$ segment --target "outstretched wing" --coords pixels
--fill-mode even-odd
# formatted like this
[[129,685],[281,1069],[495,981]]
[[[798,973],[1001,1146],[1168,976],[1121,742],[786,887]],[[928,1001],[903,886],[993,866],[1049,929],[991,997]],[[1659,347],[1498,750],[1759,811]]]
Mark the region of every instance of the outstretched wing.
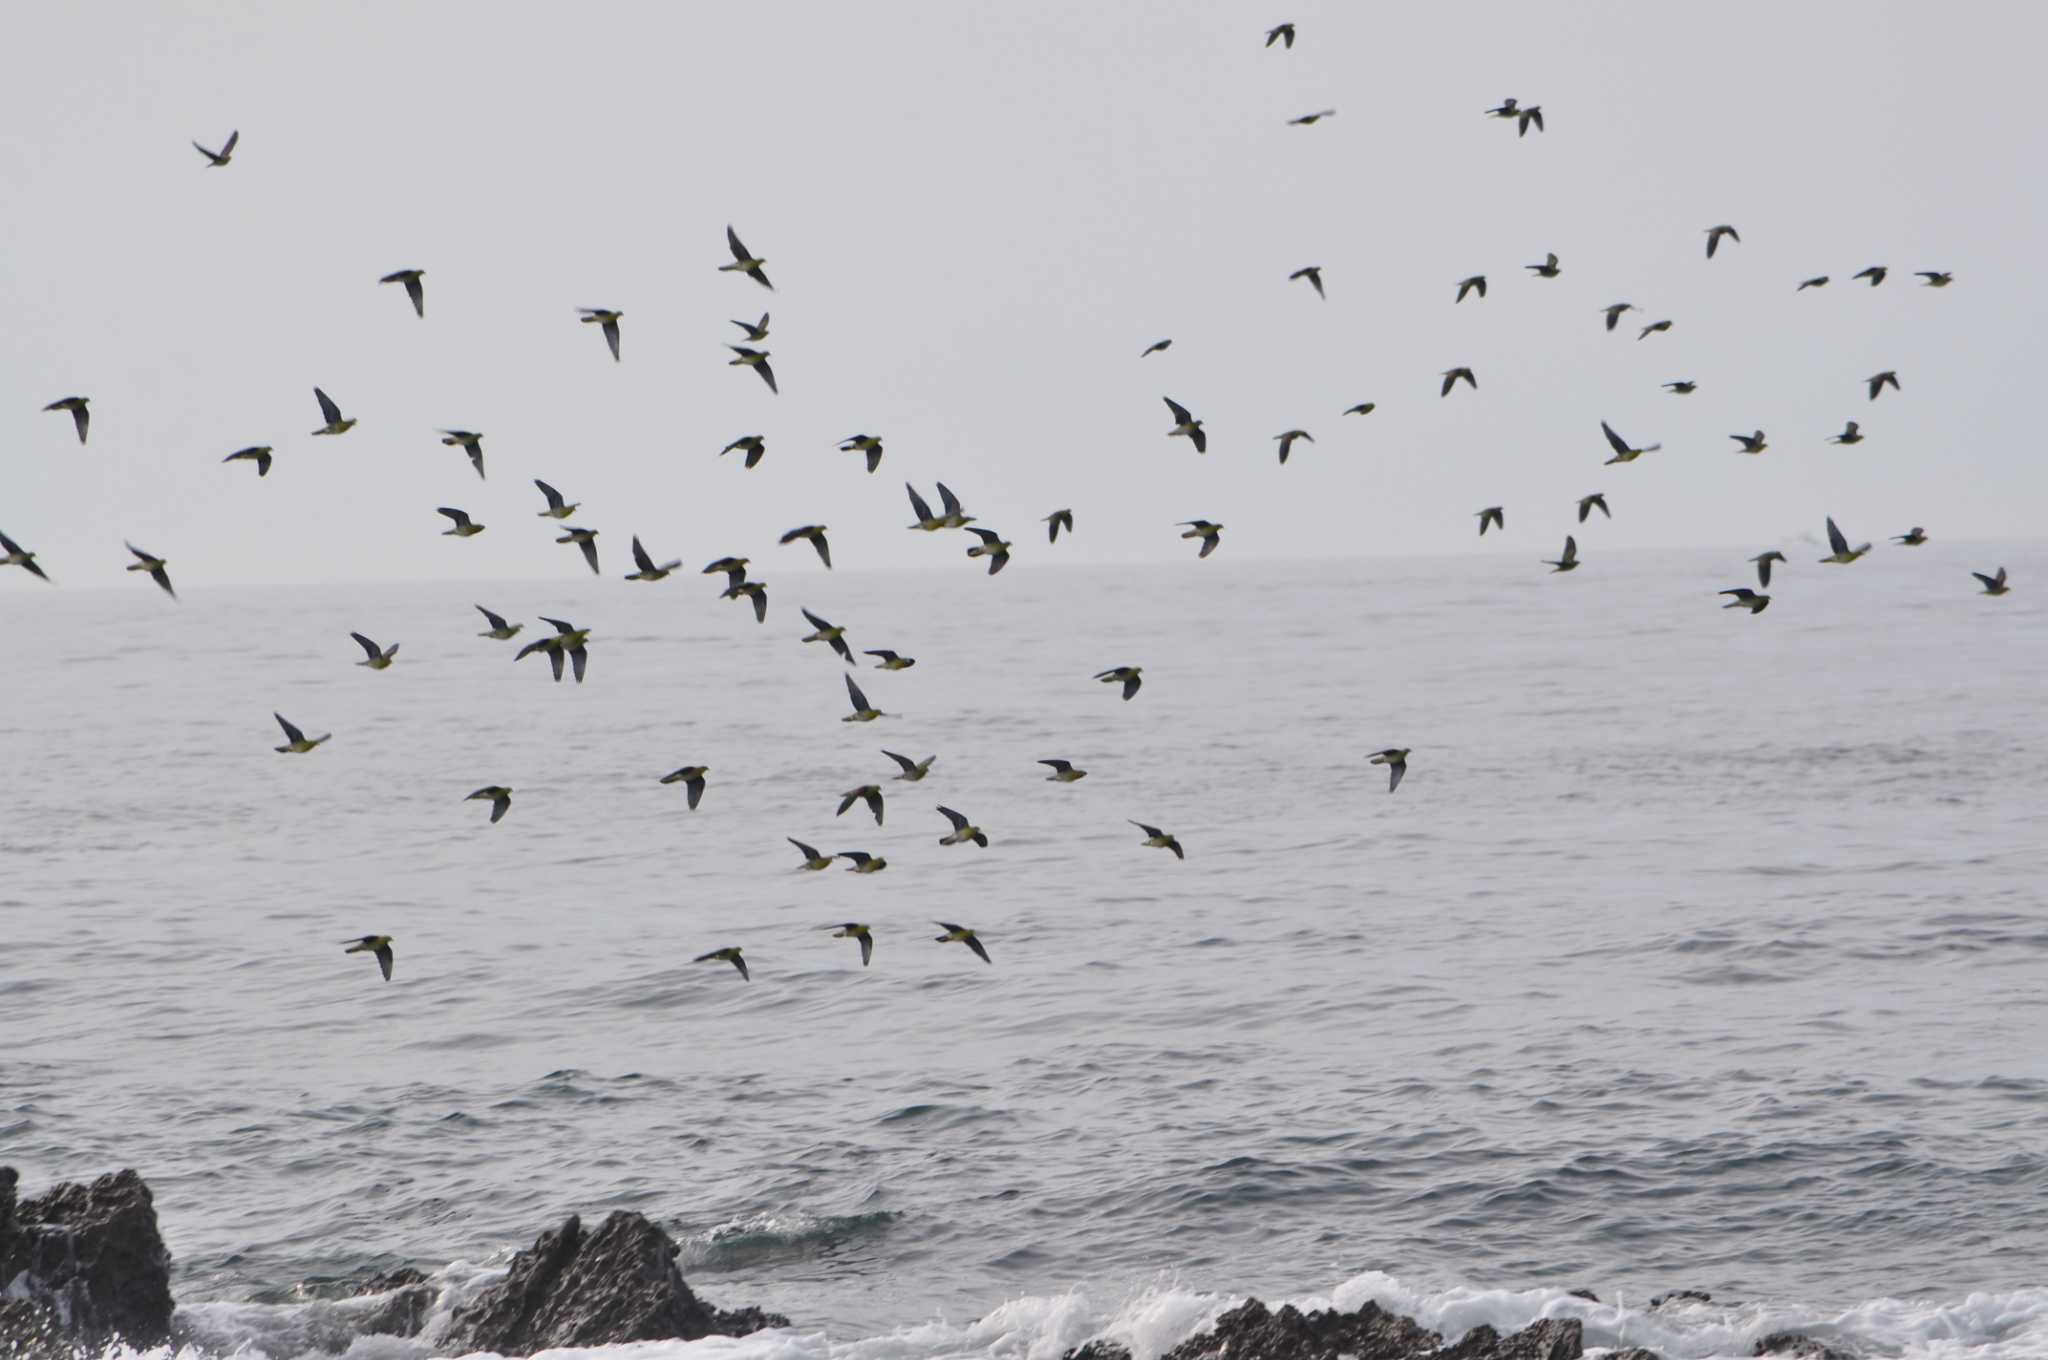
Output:
[[1192,420],[1189,411],[1169,397],[1163,399],[1168,406],[1178,424],[1187,424]]
[[969,820],[953,809],[941,805],[937,809],[952,825],[955,832],[962,831],[970,825]]
[[335,402],[321,389],[316,386],[314,390],[316,398],[325,420],[329,424],[338,423],[342,418],[341,411]]
[[1602,431],[1614,452],[1623,456],[1633,451],[1625,441],[1608,423],[1603,420],[1601,424]]
[[933,518],[929,506],[910,484],[906,482],[906,488],[914,513],[920,522],[929,520]]
[[1849,546],[1845,537],[1830,516],[1825,523],[1830,545],[1833,552],[1839,554],[1844,554],[1848,552]]
[[849,696],[855,712],[869,712],[871,707],[866,697],[852,676],[849,674],[844,676]]
[[274,717],[279,724],[288,741],[295,744],[305,740],[302,730],[281,715],[274,712]]

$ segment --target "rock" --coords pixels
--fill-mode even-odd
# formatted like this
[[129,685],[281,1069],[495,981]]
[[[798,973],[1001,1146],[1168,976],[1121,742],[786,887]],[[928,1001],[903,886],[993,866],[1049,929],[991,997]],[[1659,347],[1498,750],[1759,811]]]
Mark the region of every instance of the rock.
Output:
[[1668,1304],[1676,1304],[1693,1302],[1700,1303],[1711,1302],[1712,1296],[1708,1292],[1687,1289],[1674,1291],[1664,1295],[1652,1297],[1648,1306],[1653,1310]]
[[638,1212],[616,1211],[588,1234],[575,1215],[515,1256],[505,1279],[486,1287],[454,1314],[448,1335],[437,1340],[439,1352],[455,1354],[481,1350],[518,1358],[549,1348],[672,1339],[695,1340],[712,1334],[737,1335],[788,1324],[787,1319],[752,1308],[724,1312],[707,1306],[692,1293],[675,1264],[678,1244]]
[[1603,1360],[1664,1360],[1659,1353],[1640,1347],[1632,1347],[1611,1352]]
[[1079,1347],[1071,1349],[1062,1356],[1060,1360],[1132,1360],[1132,1353],[1129,1348],[1115,1341],[1100,1338],[1088,1342]]
[[1545,1319],[1502,1339],[1493,1329],[1483,1323],[1467,1332],[1456,1345],[1437,1353],[1431,1360],[1578,1360],[1583,1351],[1582,1324],[1578,1319]]
[[0,1295],[8,1299],[0,1318],[0,1340],[19,1341],[23,1350],[57,1336],[69,1347],[100,1348],[117,1338],[140,1350],[168,1341],[173,1303],[169,1288],[170,1255],[159,1233],[150,1190],[133,1169],[103,1176],[89,1185],[61,1184],[37,1198],[17,1202],[18,1175],[12,1168],[0,1168]]
[[1353,1314],[1321,1309],[1305,1315],[1289,1304],[1274,1312],[1253,1298],[1220,1316],[1212,1330],[1195,1336],[1169,1352],[1163,1360],[1299,1360],[1405,1360],[1435,1352],[1442,1338],[1404,1317],[1387,1312],[1370,1300]]
[[1788,1357],[1794,1360],[1854,1360],[1848,1353],[1801,1333],[1780,1332],[1767,1335],[1756,1342],[1751,1354],[1756,1357]]
[[421,1331],[435,1295],[424,1274],[411,1266],[380,1272],[360,1282],[352,1292],[355,1297],[386,1296],[377,1308],[360,1319],[360,1329],[364,1334],[415,1337]]

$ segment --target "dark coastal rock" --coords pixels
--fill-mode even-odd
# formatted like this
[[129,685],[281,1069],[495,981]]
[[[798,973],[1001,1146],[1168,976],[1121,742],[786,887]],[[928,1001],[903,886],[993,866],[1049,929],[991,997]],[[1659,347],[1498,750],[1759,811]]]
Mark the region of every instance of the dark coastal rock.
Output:
[[457,1312],[440,1346],[450,1353],[490,1351],[506,1356],[526,1356],[543,1349],[668,1339],[695,1340],[712,1334],[743,1335],[765,1328],[787,1326],[787,1319],[752,1308],[728,1311],[708,1307],[691,1292],[675,1264],[678,1244],[639,1213],[618,1210],[587,1234],[575,1215],[515,1256],[507,1278],[483,1289]]
[[1340,1356],[1361,1360],[1405,1360],[1436,1351],[1442,1339],[1409,1319],[1386,1311],[1369,1301],[1353,1314],[1324,1309],[1305,1314],[1286,1304],[1277,1313],[1255,1298],[1221,1315],[1212,1329],[1194,1337],[1168,1352],[1164,1360],[1301,1360],[1336,1360]]
[[1801,1333],[1780,1332],[1767,1335],[1756,1342],[1751,1354],[1756,1357],[1782,1357],[1786,1360],[1855,1360],[1850,1354]]
[[360,1329],[364,1334],[415,1337],[421,1331],[433,1299],[433,1292],[424,1274],[411,1266],[380,1272],[360,1282],[352,1292],[354,1297],[385,1296],[377,1309],[360,1319]]
[[1583,1350],[1582,1324],[1576,1319],[1544,1319],[1503,1339],[1492,1327],[1482,1324],[1470,1330],[1454,1345],[1436,1353],[1430,1360],[1579,1360]]
[[1133,1360],[1132,1353],[1129,1348],[1115,1341],[1100,1338],[1066,1351],[1060,1360]]
[[0,1339],[28,1355],[51,1343],[95,1348],[117,1339],[142,1349],[168,1340],[173,1303],[169,1288],[170,1255],[160,1236],[149,1189],[133,1169],[103,1176],[89,1185],[63,1183],[37,1198],[17,1201],[18,1175],[12,1168],[0,1168],[0,1293],[8,1300],[0,1312]]
[[1662,1356],[1658,1353],[1645,1348],[1637,1347],[1631,1347],[1611,1352],[1603,1360],[1663,1360]]
[[1711,1302],[1712,1298],[1711,1294],[1704,1291],[1686,1289],[1674,1291],[1664,1295],[1652,1297],[1649,1304],[1650,1309],[1656,1309],[1666,1305],[1693,1302],[1702,1303]]

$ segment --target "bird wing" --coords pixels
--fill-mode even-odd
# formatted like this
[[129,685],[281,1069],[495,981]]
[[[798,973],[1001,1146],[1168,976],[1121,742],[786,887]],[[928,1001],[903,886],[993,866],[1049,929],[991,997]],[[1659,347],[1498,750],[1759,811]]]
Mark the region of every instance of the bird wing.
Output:
[[[572,663],[574,679],[579,684],[584,681],[588,662],[588,652],[586,647],[580,645],[570,649],[569,655]],[[560,652],[554,654],[559,658]]]
[[858,937],[861,952],[862,962],[864,967],[869,965],[873,950],[873,943],[872,936],[866,932],[862,932]]
[[239,137],[239,130],[233,130],[223,144],[219,155],[224,159],[231,155],[238,143]]
[[884,749],[881,753],[895,761],[906,773],[916,770],[916,762],[902,755]]
[[955,832],[965,830],[970,824],[967,818],[956,811],[942,805],[936,808],[952,825]]
[[944,483],[940,482],[936,484],[945,515],[949,517],[960,515],[963,511],[963,505]]
[[1988,589],[1998,586],[2000,583],[1999,579],[1977,572],[1970,573]]
[[820,858],[815,848],[792,837],[786,837],[786,840],[796,848],[809,860]]
[[279,724],[288,741],[295,744],[304,740],[303,732],[295,725],[278,714],[274,712],[274,717]]
[[1830,516],[1825,524],[1831,549],[1838,554],[1845,554],[1848,550],[1849,546],[1845,537]]
[[1170,409],[1178,424],[1188,424],[1192,419],[1187,409],[1170,398],[1162,398]]
[[992,530],[973,526],[962,526],[967,528],[967,531],[979,537],[985,545],[992,547],[1001,541],[1000,535]]
[[559,492],[549,484],[536,479],[534,483],[547,500],[550,509],[559,510],[565,506],[566,502]]
[[1065,771],[1071,768],[1070,762],[1063,759],[1041,759],[1036,762],[1048,766],[1057,771]]
[[730,225],[728,225],[727,234],[728,245],[736,261],[745,261],[751,258],[746,249]]
[[358,632],[351,632],[350,636],[363,648],[370,660],[380,659],[382,655],[382,649],[372,640]]
[[342,418],[341,411],[334,401],[321,389],[316,386],[314,390],[316,398],[326,422],[330,424],[338,423]]
[[1575,540],[1573,536],[1568,535],[1561,559],[1567,562],[1575,561],[1577,552]]
[[906,489],[915,514],[920,521],[927,521],[933,518],[928,505],[910,484],[906,482]]
[[594,533],[580,538],[579,545],[585,560],[594,574],[600,573],[599,562]]
[[651,573],[654,569],[654,564],[636,535],[632,540],[631,549],[633,558],[638,569],[642,572],[647,572]]
[[605,339],[616,363],[620,358],[620,329],[616,319],[606,319],[602,324],[601,328]]
[[1126,819],[1133,825],[1138,827],[1149,837],[1158,837],[1164,834],[1159,828],[1130,819]]
[[1390,763],[1390,776],[1389,793],[1394,792],[1405,775],[1406,765],[1404,760]]
[[392,975],[394,960],[394,953],[389,943],[382,943],[375,948],[374,954],[384,980],[389,981]]
[[844,676],[849,696],[855,712],[870,711],[870,703],[850,674]]
[[1602,420],[1601,427],[1603,432],[1612,449],[1618,454],[1628,454],[1632,451],[1626,441],[1606,422]]
[[706,786],[706,779],[700,775],[686,781],[687,806],[692,810],[696,809]]
[[779,394],[779,389],[772,368],[764,357],[754,365],[772,392]]
[[[458,508],[440,507],[436,512],[451,519],[457,527],[463,527],[468,525],[472,522],[466,512]],[[501,622],[494,626],[502,626]]]
[[965,937],[964,941],[972,951],[986,963],[993,964],[986,950],[977,936],[970,934]]
[[821,530],[809,536],[823,564],[828,569],[832,568],[829,545],[824,532]]

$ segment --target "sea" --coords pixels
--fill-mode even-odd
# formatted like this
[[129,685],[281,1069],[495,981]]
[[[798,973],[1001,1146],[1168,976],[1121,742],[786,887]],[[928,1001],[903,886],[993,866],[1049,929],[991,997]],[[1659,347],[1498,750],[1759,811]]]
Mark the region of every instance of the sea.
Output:
[[[21,1168],[23,1194],[132,1165],[150,1181],[174,1263],[181,1355],[427,1360],[448,1312],[562,1217],[638,1209],[680,1240],[686,1278],[710,1302],[786,1313],[788,1330],[591,1351],[592,1360],[1046,1360],[1101,1334],[1152,1360],[1243,1298],[1388,1306],[1445,1332],[1578,1316],[1591,1349],[1643,1344],[1674,1360],[1745,1356],[1762,1333],[1794,1328],[1869,1357],[2048,1357],[2048,543],[1931,543],[1838,566],[1791,542],[1762,615],[1720,608],[1753,547],[1594,552],[1570,575],[1540,566],[1550,547],[1506,534],[1456,558],[1184,561],[1150,566],[814,572],[777,581],[765,625],[706,578],[206,589],[51,589],[11,571],[0,582],[0,934],[0,1162]],[[423,1338],[360,1337],[348,1282],[405,1263],[430,1272],[442,1296]],[[513,656],[546,614],[592,629],[584,684]],[[917,665],[889,674],[805,642],[799,604]],[[883,873],[806,872],[788,839],[886,857]],[[395,978],[343,944],[372,932],[395,938]],[[944,804],[973,819],[991,844],[942,846]],[[362,669],[352,629],[401,648],[389,671]],[[689,763],[710,767],[701,807],[658,777]],[[478,603],[527,624],[515,643],[482,639]],[[331,742],[283,755],[274,712]],[[839,800],[867,782],[885,790],[885,824]],[[502,823],[465,794],[492,783],[516,789]],[[887,718],[846,723],[848,672]],[[886,751],[938,759],[922,783],[899,782]],[[992,962],[938,938],[943,921],[976,929]],[[873,965],[828,928],[870,922]],[[1187,858],[1145,846],[1137,821],[1175,833]],[[1987,598],[1969,573],[2001,565],[2014,590]],[[1369,753],[1412,749],[1399,790]],[[1142,665],[1131,702],[1095,673]],[[752,977],[696,955],[739,945]],[[1706,1290],[1712,1302],[1648,1308],[1673,1289]],[[1087,770],[1078,784],[1047,782],[1051,757]]]

